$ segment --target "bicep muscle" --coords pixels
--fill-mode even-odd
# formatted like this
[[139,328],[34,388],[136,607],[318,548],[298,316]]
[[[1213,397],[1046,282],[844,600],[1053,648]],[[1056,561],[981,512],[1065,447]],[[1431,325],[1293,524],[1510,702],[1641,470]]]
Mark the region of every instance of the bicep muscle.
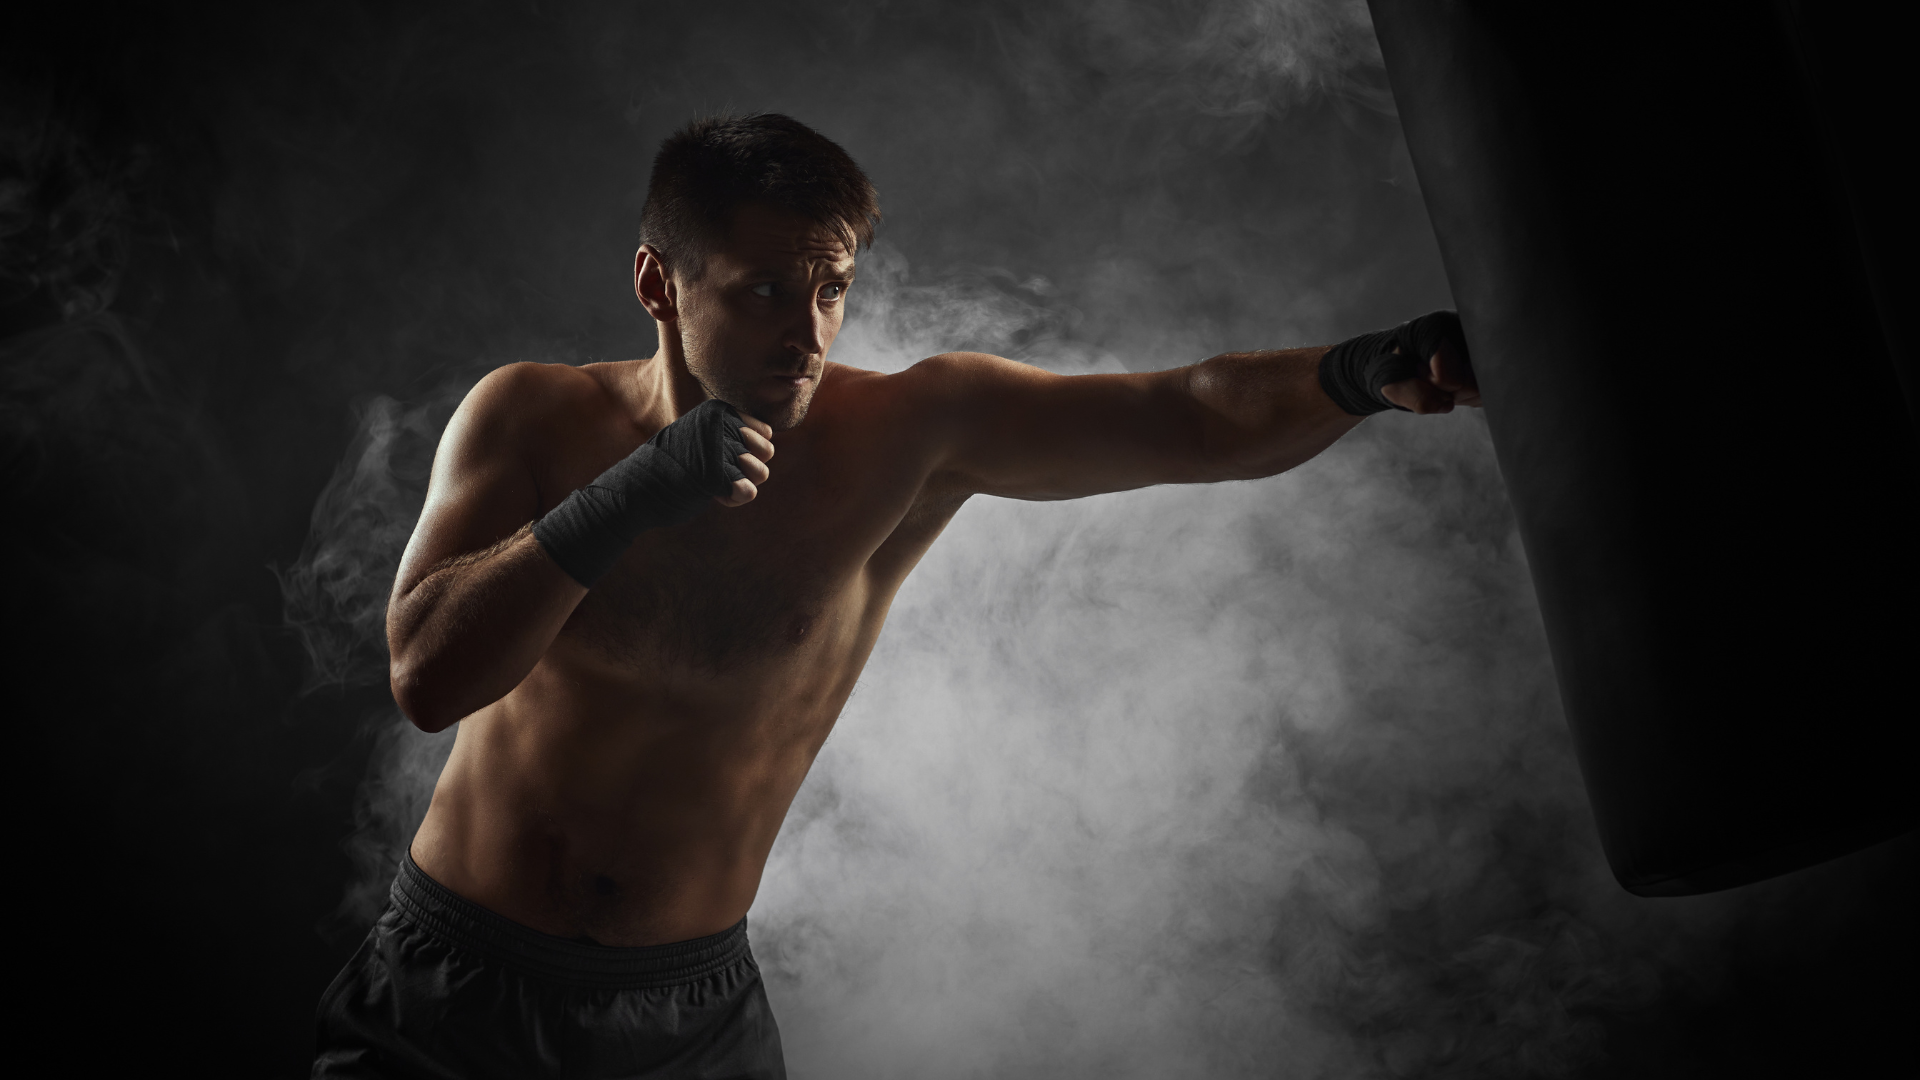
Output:
[[1199,478],[1195,471],[1205,428],[1186,389],[1183,371],[1065,376],[982,354],[956,354],[927,360],[948,431],[944,470],[957,476],[970,490],[1004,497],[1041,500],[1069,498]]
[[451,560],[483,552],[511,537],[539,513],[539,493],[512,410],[513,382],[502,370],[489,376],[469,394],[443,434],[435,456],[428,492],[420,517],[401,562],[394,593],[400,597]]

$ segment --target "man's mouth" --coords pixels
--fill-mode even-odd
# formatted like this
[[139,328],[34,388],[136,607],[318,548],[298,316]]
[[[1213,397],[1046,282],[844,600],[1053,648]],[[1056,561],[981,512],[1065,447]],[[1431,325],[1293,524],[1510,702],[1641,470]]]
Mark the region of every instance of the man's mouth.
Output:
[[775,382],[786,388],[796,390],[801,388],[810,380],[811,376],[805,373],[797,374],[776,374],[771,377]]

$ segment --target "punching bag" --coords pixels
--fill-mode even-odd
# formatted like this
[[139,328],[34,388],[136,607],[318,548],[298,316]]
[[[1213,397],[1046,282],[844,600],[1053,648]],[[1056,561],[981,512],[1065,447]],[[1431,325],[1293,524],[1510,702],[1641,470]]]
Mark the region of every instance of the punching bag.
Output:
[[1793,4],[1568,5],[1504,0],[1370,0],[1390,82],[1480,379],[1488,422],[1534,578],[1562,696],[1605,852],[1621,885],[1642,896],[1672,896],[1729,888],[1834,857],[1907,831],[1915,824],[1914,735],[1920,704],[1920,406],[1908,345],[1914,317],[1911,194],[1889,174],[1895,146],[1913,141],[1901,35],[1880,8],[1804,10]]

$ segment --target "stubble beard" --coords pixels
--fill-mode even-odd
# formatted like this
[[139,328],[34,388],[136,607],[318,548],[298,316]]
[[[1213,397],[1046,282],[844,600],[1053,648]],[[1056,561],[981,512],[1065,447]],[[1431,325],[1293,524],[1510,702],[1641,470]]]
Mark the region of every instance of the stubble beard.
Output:
[[751,386],[714,378],[711,374],[699,372],[690,363],[689,371],[710,397],[729,403],[742,413],[763,421],[776,432],[791,430],[804,420],[818,386],[820,375],[814,374],[798,393],[782,401],[769,404],[759,404]]
[[805,419],[817,384],[817,380],[810,380],[805,390],[797,394],[783,406],[777,416],[756,416],[767,423],[775,432],[787,431],[797,426]]
[[[799,425],[805,417],[809,409],[814,391],[817,387],[817,379],[808,382],[805,389],[784,402],[771,406],[753,406],[750,414],[769,425],[776,433],[789,430]],[[750,409],[735,405],[745,413]]]

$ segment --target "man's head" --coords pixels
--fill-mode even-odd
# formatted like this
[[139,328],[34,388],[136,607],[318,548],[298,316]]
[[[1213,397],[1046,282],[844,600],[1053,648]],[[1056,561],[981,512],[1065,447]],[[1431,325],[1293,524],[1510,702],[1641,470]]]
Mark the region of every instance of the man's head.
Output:
[[875,192],[865,175],[840,147],[788,116],[762,114],[699,120],[665,140],[655,160],[642,219],[642,246],[635,263],[636,293],[661,325],[663,350],[676,341],[689,373],[712,396],[727,401],[783,431],[803,419],[824,367],[826,353],[839,329],[857,247],[870,243],[879,214]]

